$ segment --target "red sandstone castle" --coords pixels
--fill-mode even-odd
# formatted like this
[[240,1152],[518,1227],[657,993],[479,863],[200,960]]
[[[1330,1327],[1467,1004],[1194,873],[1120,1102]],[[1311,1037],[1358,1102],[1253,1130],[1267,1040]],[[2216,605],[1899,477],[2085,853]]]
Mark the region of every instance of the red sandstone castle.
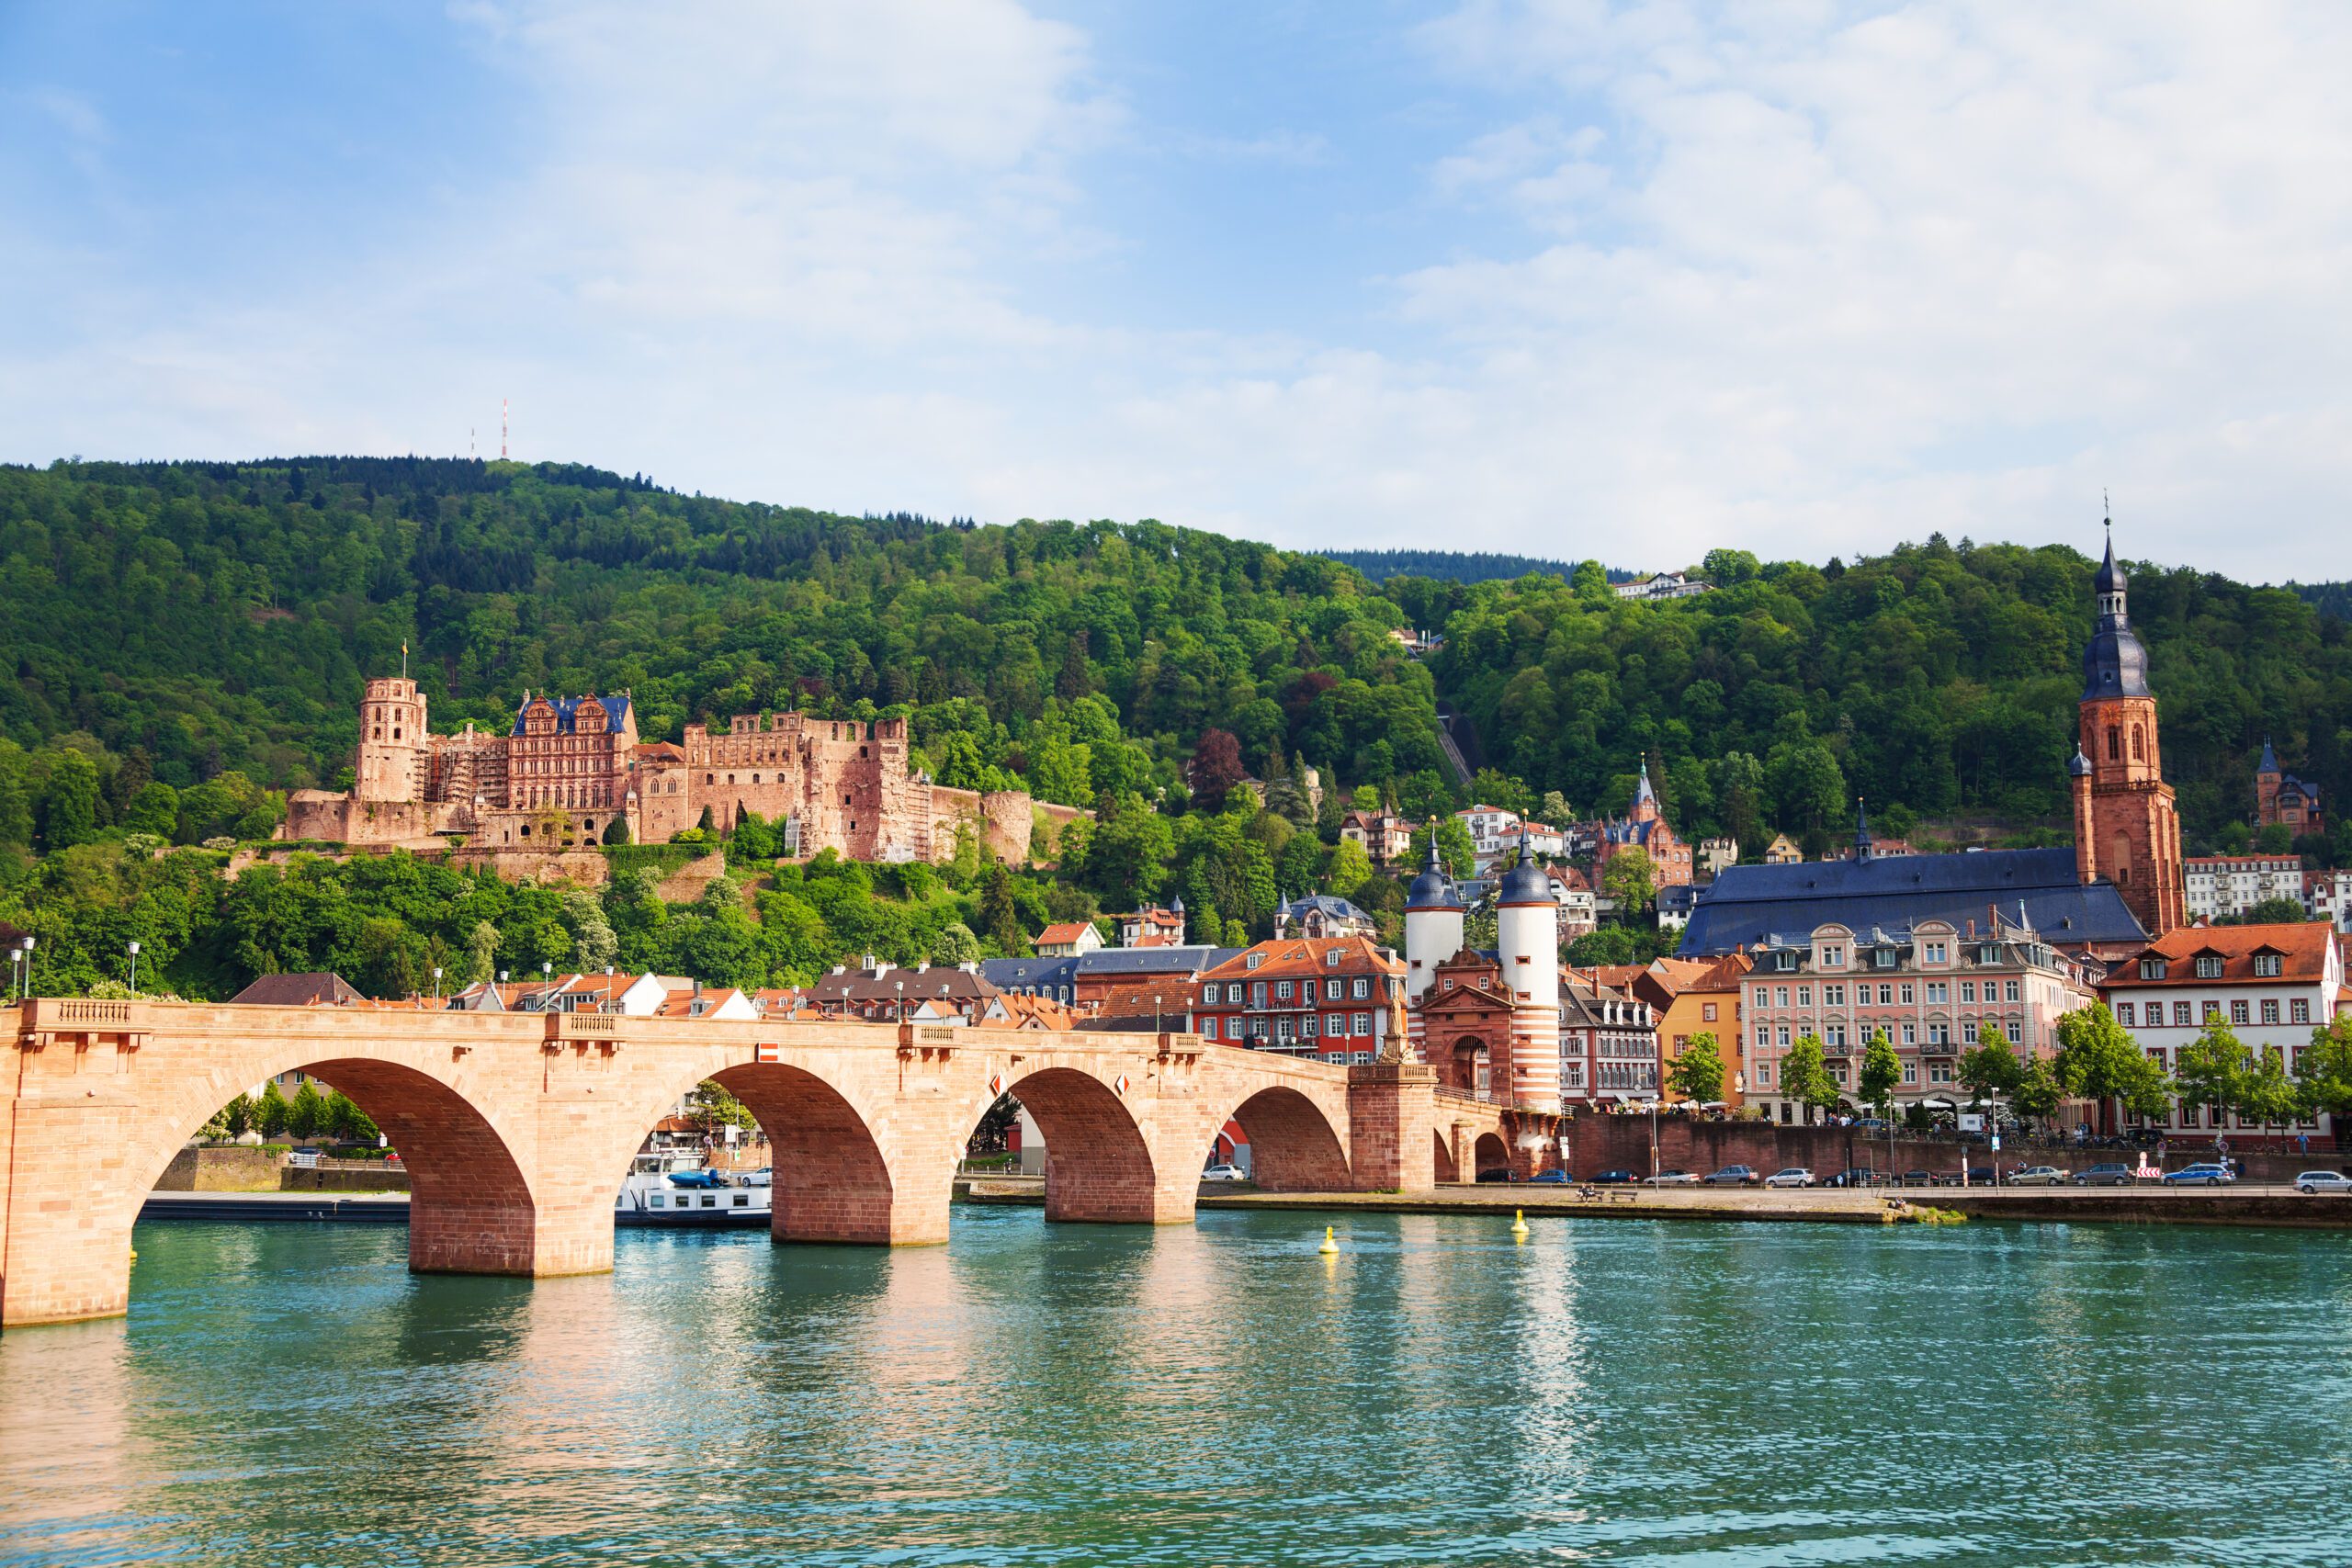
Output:
[[430,733],[425,695],[407,678],[381,678],[367,683],[352,791],[295,791],[279,837],[368,844],[435,843],[454,833],[484,849],[555,851],[600,841],[619,818],[633,841],[659,843],[698,823],[706,808],[722,831],[748,812],[788,824],[787,852],[806,855],[829,848],[848,858],[876,862],[944,859],[954,852],[959,829],[968,824],[986,852],[1009,861],[1027,855],[1038,812],[1058,820],[1083,814],[1069,807],[1035,805],[1023,791],[982,793],[937,785],[910,772],[904,719],[865,722],[815,718],[797,712],[735,716],[722,733],[688,724],[680,744],[640,742],[630,696],[525,697],[508,733]]

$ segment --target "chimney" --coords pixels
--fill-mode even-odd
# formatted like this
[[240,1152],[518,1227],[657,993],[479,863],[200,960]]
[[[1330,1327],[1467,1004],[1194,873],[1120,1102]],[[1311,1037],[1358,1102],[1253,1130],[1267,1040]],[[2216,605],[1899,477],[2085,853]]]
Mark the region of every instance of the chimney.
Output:
[[695,997],[698,998],[702,995],[704,987],[702,983],[698,978],[693,981],[692,993]]

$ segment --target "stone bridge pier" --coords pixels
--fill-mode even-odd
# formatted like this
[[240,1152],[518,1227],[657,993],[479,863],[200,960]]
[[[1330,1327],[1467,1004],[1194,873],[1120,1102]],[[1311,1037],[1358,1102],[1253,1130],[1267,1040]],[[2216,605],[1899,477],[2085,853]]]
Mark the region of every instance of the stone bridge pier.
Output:
[[1472,1123],[1500,1127],[1495,1110],[1438,1104],[1432,1070],[1414,1064],[1344,1067],[1208,1043],[1194,1036],[995,1032],[950,1027],[470,1013],[39,998],[0,1011],[15,1047],[0,1105],[0,1325],[119,1314],[128,1302],[131,1225],[165,1165],[224,1103],[276,1075],[300,1068],[350,1096],[385,1130],[411,1175],[410,1267],[420,1271],[548,1276],[610,1269],[617,1190],[649,1130],[703,1079],[722,1083],[757,1116],[774,1148],[775,1240],[917,1246],[947,1238],[953,1176],[974,1126],[1001,1092],[1019,1097],[1046,1132],[1049,1221],[1176,1224],[1192,1220],[1204,1158],[1228,1118],[1250,1134],[1260,1185],[1274,1190],[1428,1190]]

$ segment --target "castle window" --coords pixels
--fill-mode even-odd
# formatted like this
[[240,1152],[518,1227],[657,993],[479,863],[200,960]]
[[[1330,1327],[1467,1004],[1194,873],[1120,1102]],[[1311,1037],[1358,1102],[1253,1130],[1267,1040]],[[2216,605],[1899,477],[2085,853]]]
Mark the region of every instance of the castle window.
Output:
[[401,729],[396,727],[393,731],[393,739],[397,741],[402,738],[402,733]]
[[2107,731],[2107,748],[2109,760],[2120,760],[2120,730],[2115,727],[2109,727]]
[[2144,761],[2143,732],[2142,727],[2135,725],[2132,729],[2132,761]]

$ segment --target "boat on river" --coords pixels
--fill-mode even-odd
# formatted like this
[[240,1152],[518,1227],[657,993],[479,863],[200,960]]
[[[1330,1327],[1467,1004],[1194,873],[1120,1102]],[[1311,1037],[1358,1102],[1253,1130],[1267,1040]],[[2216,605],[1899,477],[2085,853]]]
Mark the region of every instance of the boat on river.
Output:
[[740,1178],[707,1168],[699,1156],[679,1150],[639,1154],[615,1201],[616,1225],[677,1228],[771,1225],[773,1188],[763,1182],[752,1184],[750,1172]]

